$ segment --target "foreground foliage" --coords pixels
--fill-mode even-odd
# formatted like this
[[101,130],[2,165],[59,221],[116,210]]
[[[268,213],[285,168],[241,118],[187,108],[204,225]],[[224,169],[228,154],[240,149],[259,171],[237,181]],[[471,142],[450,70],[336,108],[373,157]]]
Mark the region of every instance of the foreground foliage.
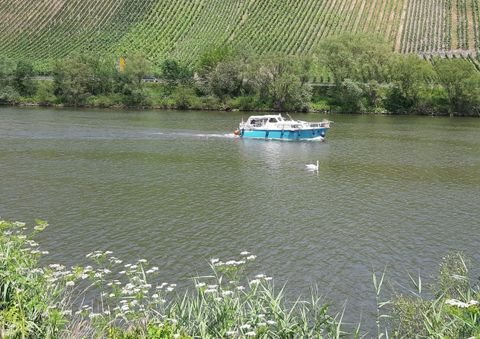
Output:
[[[235,259],[225,261],[215,258],[210,260],[212,275],[193,278],[193,289],[180,293],[176,284],[171,282],[160,282],[158,275],[159,268],[151,265],[144,259],[125,264],[109,251],[95,251],[86,255],[93,265],[68,268],[58,264],[40,265],[39,258],[49,253],[38,249],[38,244],[31,238],[48,226],[40,220],[31,231],[22,223],[1,220],[0,226],[0,336],[15,338],[79,338],[101,337],[116,338],[217,338],[221,337],[244,338],[316,338],[361,337],[361,324],[355,329],[345,330],[341,314],[330,316],[327,305],[314,295],[307,301],[289,302],[281,289],[276,288],[271,277],[261,273],[249,278],[249,264],[257,258],[245,250]],[[478,337],[480,333],[480,294],[477,285],[473,285],[469,277],[469,261],[460,253],[452,253],[443,258],[437,284],[429,291],[423,291],[421,279],[412,279],[416,290],[409,294],[396,294],[387,301],[381,301],[385,274],[373,276],[378,306],[376,318],[378,337],[411,338],[457,338]]]

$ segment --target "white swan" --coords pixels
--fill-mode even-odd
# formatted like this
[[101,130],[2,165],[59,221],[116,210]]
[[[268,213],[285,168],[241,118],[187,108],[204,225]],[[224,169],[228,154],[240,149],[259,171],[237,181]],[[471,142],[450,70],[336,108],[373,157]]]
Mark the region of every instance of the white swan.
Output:
[[305,165],[307,170],[310,171],[317,171],[318,173],[319,166],[319,162],[317,159],[316,164],[317,165],[313,164],[307,164]]

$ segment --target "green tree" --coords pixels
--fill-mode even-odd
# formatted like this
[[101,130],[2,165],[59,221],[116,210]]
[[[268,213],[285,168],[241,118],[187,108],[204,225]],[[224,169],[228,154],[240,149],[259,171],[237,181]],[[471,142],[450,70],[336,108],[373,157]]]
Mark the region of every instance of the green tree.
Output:
[[54,69],[54,93],[61,102],[70,105],[77,106],[84,105],[88,97],[93,94],[90,92],[91,86],[91,82],[94,77],[94,73],[92,67],[80,56],[73,57],[64,59],[57,62]]
[[223,45],[219,47],[215,46],[211,46],[207,47],[201,55],[197,64],[197,70],[200,74],[204,74],[209,72],[213,70],[220,62],[224,61],[233,57],[236,55],[234,51],[230,46]]
[[191,81],[193,74],[191,70],[188,67],[181,64],[176,60],[172,59],[167,59],[163,61],[160,67],[161,69],[161,75],[162,79],[166,81],[170,86],[175,86],[179,84],[187,85]]
[[239,63],[232,61],[218,63],[215,68],[206,75],[207,82],[210,93],[215,95],[219,98],[224,101],[226,97],[234,97],[239,95],[242,87],[241,69],[241,65]]
[[151,64],[142,54],[134,54],[126,58],[126,63],[124,72],[119,72],[116,79],[117,83],[116,91],[123,95],[123,103],[129,106],[142,105],[147,104],[147,96],[143,79],[146,76],[151,73]]
[[22,60],[17,62],[16,68],[14,72],[13,79],[13,83],[15,88],[20,95],[25,96],[30,96],[34,95],[36,91],[36,87],[31,77],[34,75],[33,65],[30,63]]
[[312,88],[302,77],[301,66],[302,68],[301,59],[282,56],[270,56],[270,57],[258,60],[250,70],[250,74],[246,80],[255,92],[260,102],[268,103],[272,108],[282,111],[308,111],[312,94]]
[[351,113],[360,113],[366,111],[366,100],[364,96],[364,91],[360,84],[350,79],[345,79],[337,89],[337,104],[339,104],[341,108],[341,111]]
[[10,75],[13,75],[15,68],[15,63],[10,59],[1,55],[0,56],[0,87],[2,84],[4,85],[8,84]]
[[390,87],[386,104],[390,111],[395,112],[406,112],[414,110],[419,106],[421,99],[421,94],[435,78],[436,74],[431,63],[422,59],[415,55],[396,55],[391,61],[390,72],[390,76],[393,86]]
[[20,96],[18,92],[11,86],[7,85],[4,85],[0,86],[0,104],[13,104],[17,103],[20,98]]
[[89,84],[89,90],[92,95],[108,95],[112,93],[114,88],[114,82],[117,71],[115,67],[115,63],[113,59],[94,54],[89,54],[87,55],[82,55],[82,59],[85,64],[89,65],[93,74],[93,76]]
[[388,77],[388,68],[390,60],[393,54],[389,45],[381,37],[376,35],[356,34],[345,34],[326,39],[319,45],[318,54],[321,63],[325,65],[332,74],[336,84],[340,85],[344,80],[348,78],[355,81],[366,82],[373,80],[380,82],[386,81]]
[[479,90],[480,84],[480,74],[477,72],[472,64],[464,60],[456,59],[452,60],[444,59],[438,59],[434,61],[434,65],[440,84],[445,88],[450,106],[450,111],[465,114],[477,113],[480,105],[480,94]]

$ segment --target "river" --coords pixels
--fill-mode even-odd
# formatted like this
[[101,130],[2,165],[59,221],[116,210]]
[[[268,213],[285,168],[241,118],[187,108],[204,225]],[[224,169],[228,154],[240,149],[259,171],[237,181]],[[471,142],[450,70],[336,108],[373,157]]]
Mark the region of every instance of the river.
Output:
[[[347,320],[355,322],[362,320],[368,328],[376,305],[371,273],[385,270],[389,285],[408,287],[408,274],[419,275],[428,283],[436,275],[441,258],[451,250],[463,250],[480,268],[480,119],[433,117],[351,115],[327,115],[334,123],[325,142],[289,142],[245,140],[232,137],[231,133],[249,113],[231,112],[112,111],[2,107],[0,111],[0,216],[5,219],[21,220],[31,224],[35,218],[46,219],[51,225],[38,239],[43,248],[50,252],[46,260],[70,265],[87,263],[86,254],[94,250],[110,250],[126,261],[145,258],[159,267],[162,280],[191,286],[191,277],[208,272],[208,259],[216,257],[229,260],[245,249],[258,256],[250,274],[265,273],[273,276],[278,286],[286,283],[289,295],[308,297],[311,288],[317,286],[320,293],[339,310],[346,303]],[[305,170],[305,163],[320,162],[318,175]],[[324,119],[323,115],[293,115],[304,120]]]

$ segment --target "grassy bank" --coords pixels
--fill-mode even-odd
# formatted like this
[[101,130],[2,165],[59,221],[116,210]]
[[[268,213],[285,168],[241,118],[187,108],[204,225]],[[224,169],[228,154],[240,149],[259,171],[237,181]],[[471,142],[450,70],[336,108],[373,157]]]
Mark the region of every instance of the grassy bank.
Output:
[[[244,338],[331,338],[360,336],[361,326],[348,329],[342,322],[342,314],[331,315],[327,306],[315,294],[308,300],[289,301],[271,278],[263,274],[250,274],[249,265],[257,257],[247,252],[240,253],[237,258],[225,261],[215,258],[210,260],[211,275],[194,278],[190,290],[180,291],[174,282],[166,282],[158,277],[158,268],[143,258],[127,264],[108,251],[95,251],[85,255],[93,264],[68,268],[58,264],[40,265],[40,259],[48,260],[48,253],[41,250],[33,238],[48,226],[44,221],[31,228],[19,222],[0,221],[0,336],[10,338],[70,338],[87,337],[130,338],[217,338],[221,337]],[[462,254],[452,253],[444,258],[440,267],[438,283],[426,294],[435,297],[425,298],[420,278],[415,281],[416,292],[409,295],[393,295],[383,302],[384,275],[374,275],[373,286],[377,293],[378,312],[376,318],[378,333],[370,333],[366,336],[460,338],[480,335],[480,314],[478,288],[472,285],[468,275],[469,264]],[[88,302],[82,301],[86,295],[98,295]]]

